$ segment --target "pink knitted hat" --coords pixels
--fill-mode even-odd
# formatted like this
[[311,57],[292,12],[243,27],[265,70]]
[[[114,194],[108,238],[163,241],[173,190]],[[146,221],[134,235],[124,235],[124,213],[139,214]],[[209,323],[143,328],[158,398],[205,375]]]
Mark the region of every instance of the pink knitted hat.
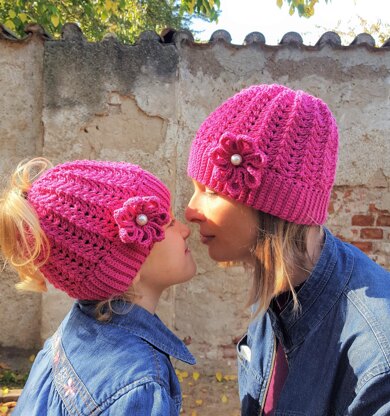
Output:
[[118,162],[84,161],[75,161],[62,164],[48,170],[35,181],[28,193],[27,199],[36,210],[42,228],[50,241],[50,252],[49,259],[40,269],[44,276],[56,287],[64,291],[72,297],[84,300],[103,300],[126,291],[150,252],[154,242],[164,239],[163,225],[170,221],[170,193],[162,182],[148,172],[135,165]]
[[255,85],[243,90],[226,101],[207,117],[200,127],[192,144],[188,167],[188,175],[203,185],[256,209],[298,224],[323,224],[326,220],[331,190],[335,177],[338,148],[338,134],[336,122],[330,110],[324,102],[302,91],[295,91],[280,85]]

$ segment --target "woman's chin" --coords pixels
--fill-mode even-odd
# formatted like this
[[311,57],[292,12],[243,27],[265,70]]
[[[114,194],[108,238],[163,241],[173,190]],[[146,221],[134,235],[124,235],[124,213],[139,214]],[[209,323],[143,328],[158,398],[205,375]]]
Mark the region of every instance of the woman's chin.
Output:
[[209,247],[208,254],[209,252],[209,257],[213,260],[226,266],[236,264],[253,264],[254,262],[253,256],[248,253],[247,257],[243,256],[239,256],[238,257],[236,253],[228,253],[216,250],[212,247]]
[[213,248],[211,247],[209,247],[209,255],[211,259],[217,262],[222,263],[226,263],[235,262],[240,261],[231,257],[233,257],[234,256],[229,256],[225,253],[218,252],[217,250],[213,250]]

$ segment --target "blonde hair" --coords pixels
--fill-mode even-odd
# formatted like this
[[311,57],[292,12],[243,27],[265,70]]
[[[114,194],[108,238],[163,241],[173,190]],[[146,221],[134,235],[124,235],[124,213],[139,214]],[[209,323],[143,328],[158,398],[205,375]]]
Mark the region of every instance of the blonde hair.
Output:
[[29,161],[24,161],[19,164],[12,176],[9,184],[2,194],[0,201],[0,250],[4,259],[5,263],[9,263],[11,267],[17,271],[21,281],[15,286],[19,289],[41,292],[47,291],[45,280],[39,269],[46,261],[50,253],[49,242],[41,227],[37,213],[27,199],[27,194],[35,180],[45,171],[52,166],[50,162],[43,158],[36,158]]
[[292,275],[295,269],[300,269],[305,270],[308,261],[307,242],[307,236],[311,226],[292,223],[271,215],[259,211],[259,228],[256,247],[252,250],[255,260],[254,277],[248,305],[256,304],[257,308],[255,312],[255,316],[262,312],[266,311],[269,306],[272,299],[281,293],[286,291],[290,291],[293,299],[294,307],[294,311],[299,311],[299,304],[296,291],[292,282]]
[[[49,161],[43,158],[36,158],[29,161],[22,161],[12,175],[8,187],[4,190],[0,200],[0,250],[5,263],[9,263],[12,268],[18,273],[21,281],[15,285],[18,289],[39,292],[47,291],[46,281],[39,269],[45,264],[50,254],[50,246],[48,238],[41,227],[38,216],[34,208],[27,200],[27,194],[35,180],[52,165]],[[96,303],[95,310],[95,318],[101,321],[109,321],[114,313],[118,313],[113,306],[114,301],[132,302],[137,295],[131,286],[127,292]]]
[[122,312],[118,312],[115,308],[114,302],[119,302],[117,301],[128,304],[130,308],[135,298],[140,296],[135,293],[134,289],[131,285],[128,290],[120,295],[114,296],[108,299],[97,302],[95,307],[94,314],[96,320],[103,322],[109,322],[114,314],[120,314],[128,312],[126,311]]

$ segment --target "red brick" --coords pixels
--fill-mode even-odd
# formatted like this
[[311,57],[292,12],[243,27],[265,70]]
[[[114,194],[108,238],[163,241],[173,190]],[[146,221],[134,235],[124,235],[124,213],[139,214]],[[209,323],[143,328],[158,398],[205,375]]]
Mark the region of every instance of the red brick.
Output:
[[379,228],[364,228],[362,229],[361,230],[361,235],[360,233],[361,238],[366,239],[383,239],[383,230]]
[[365,253],[368,254],[372,252],[372,242],[367,242],[357,241],[351,243]]
[[377,221],[377,225],[380,226],[390,226],[390,215],[379,215]]
[[380,210],[377,208],[376,208],[375,204],[369,204],[369,211],[374,213],[385,214],[390,214],[390,211],[388,210]]
[[357,226],[370,226],[374,225],[375,218],[371,215],[354,215],[352,218],[352,225]]
[[223,358],[228,359],[232,359],[236,358],[236,349],[235,345],[224,345],[222,346],[221,346],[223,354]]
[[241,340],[244,335],[244,333],[241,334],[237,336],[234,336],[232,339],[232,343],[235,345],[237,345],[240,340]]
[[332,202],[330,202],[328,208],[328,212],[329,214],[333,214],[335,211],[334,207],[334,203]]

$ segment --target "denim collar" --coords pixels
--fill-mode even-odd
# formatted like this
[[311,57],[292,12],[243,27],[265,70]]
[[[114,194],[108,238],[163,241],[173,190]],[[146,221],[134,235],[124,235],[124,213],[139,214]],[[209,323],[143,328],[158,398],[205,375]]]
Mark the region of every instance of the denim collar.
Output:
[[274,332],[276,336],[283,346],[286,352],[290,352],[303,342],[308,333],[319,325],[340,297],[346,286],[352,273],[353,265],[353,257],[349,248],[330,233],[332,232],[325,228],[325,241],[318,261],[310,275],[297,294],[301,309],[297,312],[293,312],[293,301],[289,302],[279,315],[271,306],[268,310]]
[[[170,356],[192,365],[196,363],[195,359],[181,340],[172,332],[165,325],[156,314],[152,314],[143,308],[135,304],[132,304],[121,301],[116,301],[111,303],[115,312],[112,319],[106,324],[120,328],[146,341],[157,349]],[[95,302],[85,301],[77,301],[76,305],[82,312],[91,317],[94,317]]]

